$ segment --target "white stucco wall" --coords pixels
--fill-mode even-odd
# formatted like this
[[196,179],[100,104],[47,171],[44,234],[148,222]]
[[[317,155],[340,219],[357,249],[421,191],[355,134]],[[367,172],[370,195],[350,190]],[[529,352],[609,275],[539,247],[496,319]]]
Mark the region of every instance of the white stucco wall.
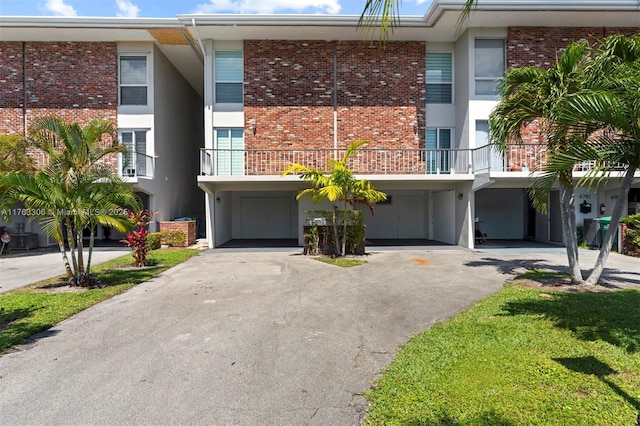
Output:
[[454,79],[455,119],[456,117],[455,130],[456,145],[460,148],[469,148],[469,130],[468,126],[469,106],[469,42],[468,33],[464,32],[459,38],[456,44],[454,55]]
[[231,192],[222,191],[218,191],[209,197],[211,197],[215,212],[214,224],[215,228],[215,246],[218,246],[232,239],[232,225],[233,217],[232,210],[233,200]]
[[197,185],[197,176],[199,172],[199,148],[204,145],[202,106],[202,99],[161,52],[156,48],[154,52],[155,80],[154,84],[155,100],[154,128],[156,161],[155,178],[157,185],[155,193],[155,208],[157,212],[157,220],[167,220],[183,216],[194,216],[199,220],[201,233],[205,225],[204,204],[204,195]]

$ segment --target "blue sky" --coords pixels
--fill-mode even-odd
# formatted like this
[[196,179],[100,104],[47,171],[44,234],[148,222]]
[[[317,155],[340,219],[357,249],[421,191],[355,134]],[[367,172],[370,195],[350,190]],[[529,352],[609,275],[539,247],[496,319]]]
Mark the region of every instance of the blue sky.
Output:
[[[294,14],[298,13],[315,14],[361,14],[365,0],[0,0],[0,15],[18,16],[98,16],[109,17],[118,16],[141,17],[174,17],[179,14],[202,13],[279,13]],[[431,0],[403,0],[400,10],[400,15],[425,15]]]

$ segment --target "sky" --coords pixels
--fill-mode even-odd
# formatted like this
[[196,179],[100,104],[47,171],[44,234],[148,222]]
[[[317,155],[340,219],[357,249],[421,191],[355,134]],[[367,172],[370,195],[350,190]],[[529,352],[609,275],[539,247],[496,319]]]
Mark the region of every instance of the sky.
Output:
[[[205,13],[266,14],[326,14],[361,15],[366,0],[0,0],[0,16],[90,16],[113,17],[149,17],[153,18],[174,17],[180,14]],[[425,15],[431,0],[402,0],[400,10],[400,15]]]

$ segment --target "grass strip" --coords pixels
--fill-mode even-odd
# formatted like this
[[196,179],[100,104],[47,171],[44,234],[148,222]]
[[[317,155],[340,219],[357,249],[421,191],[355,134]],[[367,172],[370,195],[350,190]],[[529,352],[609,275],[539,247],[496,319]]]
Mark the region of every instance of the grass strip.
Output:
[[134,262],[130,254],[106,262],[96,266],[93,270],[99,283],[108,284],[100,288],[66,292],[46,292],[47,287],[58,286],[65,277],[58,277],[42,281],[29,286],[0,295],[0,353],[13,346],[23,343],[32,335],[45,330],[67,318],[100,302],[126,291],[135,285],[145,281],[199,253],[199,250],[185,249],[169,249],[150,251],[149,258],[156,266],[140,269],[127,268]]
[[465,311],[417,336],[401,349],[375,387],[366,394],[371,401],[365,425],[519,425],[524,424],[565,425],[609,425],[636,424],[640,402],[640,290],[565,293],[542,291],[518,286],[509,286]]
[[368,263],[367,261],[358,259],[353,259],[341,257],[336,258],[320,257],[316,257],[315,260],[336,266],[348,268],[349,267],[353,267],[362,265]]

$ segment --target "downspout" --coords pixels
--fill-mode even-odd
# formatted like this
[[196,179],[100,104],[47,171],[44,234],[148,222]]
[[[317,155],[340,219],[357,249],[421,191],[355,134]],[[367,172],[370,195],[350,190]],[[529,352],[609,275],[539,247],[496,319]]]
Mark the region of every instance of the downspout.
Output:
[[199,36],[196,25],[196,21],[195,18],[192,18],[192,27],[199,47],[204,58],[206,58],[206,53],[202,42]]
[[337,115],[338,107],[338,93],[337,58],[337,42],[338,41],[334,42],[333,57],[333,74],[334,78],[333,97],[333,123],[334,155],[334,159],[337,159],[338,139],[338,119]]
[[27,134],[27,79],[26,62],[27,64],[26,57],[26,42],[22,42],[22,52],[23,82],[23,134],[26,138]]

